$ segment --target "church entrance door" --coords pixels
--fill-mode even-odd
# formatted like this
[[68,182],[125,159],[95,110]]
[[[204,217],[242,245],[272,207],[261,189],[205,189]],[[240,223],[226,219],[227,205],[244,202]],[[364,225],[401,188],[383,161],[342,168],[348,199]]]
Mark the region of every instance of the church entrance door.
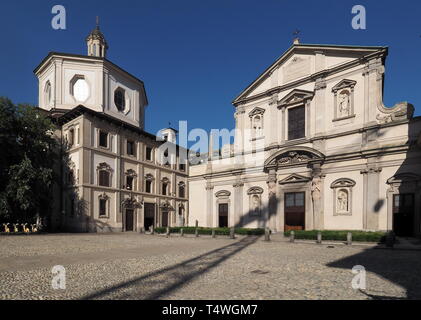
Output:
[[397,236],[406,237],[412,237],[414,234],[414,198],[415,200],[414,194],[401,194],[399,195],[394,195],[393,204],[393,230]]
[[134,231],[134,210],[132,209],[126,209],[126,226],[125,230],[128,231]]
[[285,193],[285,231],[299,231],[305,229],[305,192],[298,192],[296,193]]

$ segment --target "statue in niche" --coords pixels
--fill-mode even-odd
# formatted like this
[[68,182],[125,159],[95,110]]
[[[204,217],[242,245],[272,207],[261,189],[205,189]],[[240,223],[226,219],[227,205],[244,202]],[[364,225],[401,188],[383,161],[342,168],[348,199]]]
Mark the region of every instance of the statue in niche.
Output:
[[348,212],[348,192],[345,190],[340,190],[338,193],[338,200],[337,198],[338,204],[338,211],[341,212]]
[[255,215],[260,215],[260,197],[257,195],[253,195],[252,198],[252,214]]
[[351,114],[350,115],[351,110],[350,95],[349,91],[345,90],[339,94],[338,105],[338,117],[341,118],[350,116]]
[[253,128],[255,132],[255,135],[258,137],[262,136],[262,117],[260,115],[256,115],[253,119]]

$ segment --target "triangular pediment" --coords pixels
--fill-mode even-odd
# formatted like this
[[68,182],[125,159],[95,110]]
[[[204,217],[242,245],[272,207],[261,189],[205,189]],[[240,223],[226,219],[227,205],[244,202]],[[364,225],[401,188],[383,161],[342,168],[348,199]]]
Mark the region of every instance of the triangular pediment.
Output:
[[250,117],[253,117],[254,115],[263,114],[265,113],[265,109],[264,109],[257,107],[253,109],[249,114]]
[[[260,95],[265,95],[273,91],[274,87],[309,77],[314,73],[314,57],[318,52],[322,52],[325,56],[329,58],[325,67],[327,69],[333,68],[352,61],[356,61],[368,55],[378,52],[387,53],[387,47],[372,47],[340,45],[324,45],[302,44],[294,44],[285,52],[256,79],[243,91],[237,96],[233,102],[234,105],[244,102],[253,97]],[[274,72],[282,72],[283,78],[282,84],[274,85],[270,78]]]
[[314,93],[310,91],[302,90],[298,89],[294,89],[282,99],[278,102],[280,106],[294,104],[299,103],[303,103],[309,99],[313,99]]
[[349,88],[354,88],[357,82],[353,80],[345,79],[341,81],[336,85],[332,88],[332,92],[336,92],[342,89]]
[[311,179],[311,178],[299,175],[300,174],[291,174],[291,175],[284,179],[280,181],[279,180],[279,184],[283,184],[300,183],[306,183],[310,181]]

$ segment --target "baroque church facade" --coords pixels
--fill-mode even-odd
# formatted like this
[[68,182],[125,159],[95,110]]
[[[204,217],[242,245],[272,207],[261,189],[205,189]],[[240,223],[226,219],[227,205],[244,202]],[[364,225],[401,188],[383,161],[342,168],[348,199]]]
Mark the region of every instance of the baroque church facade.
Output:
[[[53,206],[53,215],[50,222],[52,229],[65,231],[88,232],[133,231],[141,232],[151,227],[184,225],[188,220],[188,173],[189,169],[184,150],[176,145],[176,130],[170,128],[161,130],[159,138],[145,131],[145,109],[148,104],[144,83],[106,58],[108,45],[98,26],[86,38],[88,55],[79,55],[51,52],[34,71],[39,81],[39,107],[51,117],[57,126],[55,134],[65,145],[65,160],[56,168],[62,177],[62,183],[54,187],[55,194]],[[162,145],[171,145],[172,148],[162,149]]]
[[233,102],[235,109],[235,131],[234,144],[225,146],[216,153],[211,149],[207,161],[189,168],[190,224],[212,227],[267,227],[276,232],[292,230],[339,230],[394,231],[400,236],[421,236],[421,117],[413,118],[414,106],[405,102],[387,108],[383,102],[383,93],[388,47],[372,47],[300,44],[296,39],[293,45],[238,96]]

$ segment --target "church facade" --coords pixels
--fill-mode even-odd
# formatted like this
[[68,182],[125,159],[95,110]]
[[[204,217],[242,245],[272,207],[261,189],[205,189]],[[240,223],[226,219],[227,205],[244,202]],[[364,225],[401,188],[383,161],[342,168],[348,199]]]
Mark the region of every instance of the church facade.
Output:
[[[64,143],[63,162],[57,166],[57,171],[62,177],[62,182],[54,187],[53,215],[50,222],[52,229],[66,231],[86,232],[135,231],[140,232],[156,226],[180,226],[185,224],[188,219],[188,165],[182,149],[175,145],[177,131],[170,128],[162,130],[159,138],[144,131],[145,121],[145,109],[148,104],[144,83],[139,79],[106,59],[108,45],[98,26],[86,38],[88,55],[79,55],[51,52],[34,71],[39,81],[39,108],[47,112],[57,125],[56,136]],[[165,149],[164,145],[173,146]]]
[[217,152],[211,151],[206,162],[190,167],[189,181],[190,215],[189,223],[210,227],[268,227],[275,232],[294,230],[337,230],[394,231],[400,236],[421,236],[421,117],[413,118],[414,106],[405,102],[388,108],[382,103],[388,47],[369,47],[301,44],[296,40],[293,45],[234,100],[235,134],[233,145],[227,145]]

